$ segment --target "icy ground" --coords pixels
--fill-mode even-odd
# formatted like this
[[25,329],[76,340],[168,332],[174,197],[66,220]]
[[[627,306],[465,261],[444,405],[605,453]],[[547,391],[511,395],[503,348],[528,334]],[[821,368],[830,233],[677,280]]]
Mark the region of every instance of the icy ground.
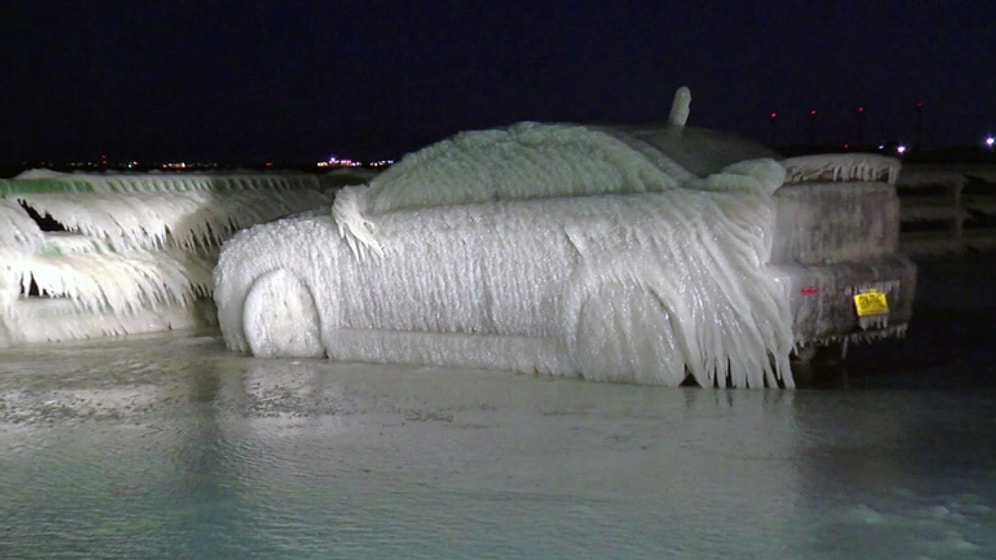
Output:
[[996,396],[992,379],[992,352],[980,341],[992,324],[993,296],[984,291],[993,265],[970,260],[928,265],[921,276],[922,298],[931,323],[911,330],[907,346],[851,350],[862,359],[833,390],[755,391],[680,389],[586,382],[477,371],[244,358],[226,353],[218,336],[163,336],[5,350],[0,358],[0,558],[271,558],[797,558],[801,559],[996,558]]

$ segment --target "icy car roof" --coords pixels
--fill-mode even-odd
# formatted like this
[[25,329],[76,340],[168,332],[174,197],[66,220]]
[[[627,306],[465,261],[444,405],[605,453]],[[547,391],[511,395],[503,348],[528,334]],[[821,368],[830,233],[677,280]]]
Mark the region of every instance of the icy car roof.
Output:
[[742,161],[765,158],[782,159],[782,155],[759,143],[728,133],[701,128],[663,124],[655,125],[618,127],[620,129],[652,145],[695,175],[702,177],[718,172],[729,165]]

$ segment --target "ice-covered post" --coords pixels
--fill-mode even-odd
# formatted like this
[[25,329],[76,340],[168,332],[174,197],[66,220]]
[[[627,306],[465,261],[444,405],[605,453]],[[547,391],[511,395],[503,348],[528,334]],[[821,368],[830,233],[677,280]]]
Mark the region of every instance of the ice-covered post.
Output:
[[673,101],[668,121],[671,126],[684,127],[689,116],[691,99],[690,89],[685,86],[677,88]]

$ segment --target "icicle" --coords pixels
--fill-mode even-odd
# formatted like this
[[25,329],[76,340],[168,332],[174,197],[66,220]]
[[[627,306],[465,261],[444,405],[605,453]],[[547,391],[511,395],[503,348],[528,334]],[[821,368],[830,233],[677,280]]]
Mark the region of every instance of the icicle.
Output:
[[897,159],[874,154],[820,154],[787,158],[781,162],[787,171],[786,183],[823,182],[845,182],[856,181],[873,182],[885,180],[890,184],[896,184],[902,164]]
[[11,247],[24,252],[37,252],[44,242],[42,231],[30,216],[15,200],[0,198],[0,247]]
[[49,214],[71,231],[86,234],[106,241],[117,249],[168,247],[217,247],[238,229],[307,208],[328,204],[330,197],[316,190],[278,190],[277,189],[242,190],[219,194],[210,191],[194,190],[185,191],[112,193],[35,193],[14,195],[18,200],[44,214]]
[[383,256],[383,250],[376,238],[376,227],[373,221],[364,217],[361,208],[364,198],[366,187],[345,187],[338,192],[332,207],[332,215],[336,223],[339,233],[347,243],[353,254],[359,259],[363,258],[367,250],[371,251],[379,256]]

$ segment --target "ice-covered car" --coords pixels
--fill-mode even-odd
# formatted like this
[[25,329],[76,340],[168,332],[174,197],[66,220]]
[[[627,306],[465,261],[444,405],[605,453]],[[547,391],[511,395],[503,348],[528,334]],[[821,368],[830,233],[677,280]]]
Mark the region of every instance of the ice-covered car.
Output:
[[215,296],[222,333],[230,349],[265,357],[325,357],[341,360],[468,366],[674,386],[690,379],[707,386],[793,386],[789,355],[820,345],[902,334],[911,315],[916,268],[898,253],[898,202],[893,184],[899,169],[897,161],[872,155],[817,156],[784,160],[764,148],[728,135],[685,127],[682,117],[663,126],[618,128],[524,122],[509,128],[462,133],[409,155],[365,186],[341,190],[328,214],[276,221],[243,231],[225,244],[215,274]]
[[213,269],[222,242],[241,228],[330,202],[339,177],[289,173],[62,173],[35,169],[11,179],[0,179],[0,348],[13,345],[216,325],[216,314],[210,296]]

